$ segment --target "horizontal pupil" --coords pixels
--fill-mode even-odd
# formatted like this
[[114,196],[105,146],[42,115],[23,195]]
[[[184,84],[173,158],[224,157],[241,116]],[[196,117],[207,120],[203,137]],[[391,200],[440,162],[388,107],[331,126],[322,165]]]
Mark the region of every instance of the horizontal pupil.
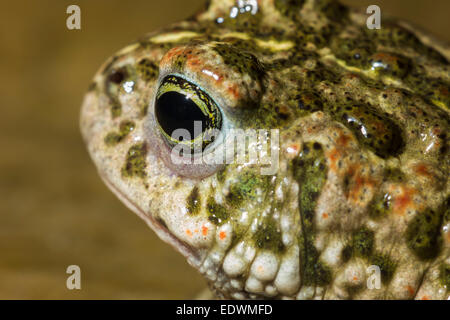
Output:
[[[173,131],[177,129],[184,129],[188,131],[192,140],[194,139],[205,130],[208,126],[209,119],[205,116],[195,102],[193,101],[185,95],[174,91],[163,93],[157,100],[155,106],[155,115],[160,126],[168,136],[172,136]],[[201,121],[201,130],[197,129],[198,133],[194,131],[194,121]],[[180,138],[175,136],[174,139],[178,139]]]

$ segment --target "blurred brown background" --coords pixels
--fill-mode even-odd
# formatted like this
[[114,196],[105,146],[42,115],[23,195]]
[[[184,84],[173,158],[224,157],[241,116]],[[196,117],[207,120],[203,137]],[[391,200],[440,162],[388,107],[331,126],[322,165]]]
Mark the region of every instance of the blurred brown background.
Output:
[[[67,1],[63,0],[17,1],[2,1],[0,16],[0,108],[0,299],[70,299],[75,298],[104,299],[108,298],[161,299],[191,299],[205,286],[205,282],[199,274],[186,263],[182,257],[155,236],[141,220],[123,206],[101,182],[81,140],[78,127],[79,109],[85,90],[97,68],[108,56],[148,31],[184,18],[196,11],[204,0],[136,0],[130,1],[104,0]],[[371,4],[378,4],[383,11],[414,22],[447,40],[450,39],[449,0],[401,0],[369,1],[347,0],[346,3],[366,7]],[[65,28],[66,9],[69,4],[79,4],[82,12],[82,31],[70,31]],[[67,291],[65,269],[72,264],[80,265],[82,273],[82,290]]]

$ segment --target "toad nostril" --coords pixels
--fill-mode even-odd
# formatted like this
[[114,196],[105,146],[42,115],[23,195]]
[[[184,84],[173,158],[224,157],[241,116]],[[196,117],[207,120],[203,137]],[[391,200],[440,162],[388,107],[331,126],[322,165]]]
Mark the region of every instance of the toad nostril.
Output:
[[119,84],[125,79],[126,75],[124,70],[118,69],[120,70],[116,70],[111,73],[108,78],[108,81],[112,82],[116,84]]

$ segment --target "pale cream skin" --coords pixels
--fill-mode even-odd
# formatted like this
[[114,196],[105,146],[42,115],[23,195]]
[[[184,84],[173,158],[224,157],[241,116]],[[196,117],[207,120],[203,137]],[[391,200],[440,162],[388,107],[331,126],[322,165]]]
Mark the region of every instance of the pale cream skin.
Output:
[[[237,10],[235,1],[211,1],[210,6],[192,19],[153,33],[118,52],[99,69],[82,105],[81,130],[91,156],[107,186],[163,239],[186,257],[187,261],[207,278],[211,288],[218,297],[240,299],[259,298],[310,299],[449,299],[447,267],[450,263],[450,223],[445,201],[449,198],[448,165],[448,94],[450,49],[441,43],[405,24],[406,38],[364,33],[365,15],[349,12],[347,21],[333,20],[333,9],[343,17],[345,12],[331,5],[322,8],[319,1],[307,1],[301,6],[282,7],[275,0],[260,0],[258,8],[242,9],[235,19],[228,16]],[[278,129],[279,139],[276,170],[270,175],[261,175],[261,169],[268,166],[260,158],[250,163],[175,165],[171,156],[171,148],[163,138],[156,112],[158,90],[170,74],[194,84],[215,103],[222,117],[225,139],[210,146],[231,145],[226,133],[233,129]],[[361,58],[346,58],[343,43],[353,37],[358,39],[355,51]],[[363,65],[364,54],[380,60],[386,68],[379,70]],[[373,288],[373,265],[382,268],[379,288]],[[349,102],[359,104],[342,114]],[[273,137],[268,136],[264,142],[271,144]],[[435,80],[440,92],[430,85]],[[428,212],[430,219],[419,218]],[[352,126],[355,121],[360,121],[360,127]],[[325,34],[326,26],[331,26],[329,34]]]

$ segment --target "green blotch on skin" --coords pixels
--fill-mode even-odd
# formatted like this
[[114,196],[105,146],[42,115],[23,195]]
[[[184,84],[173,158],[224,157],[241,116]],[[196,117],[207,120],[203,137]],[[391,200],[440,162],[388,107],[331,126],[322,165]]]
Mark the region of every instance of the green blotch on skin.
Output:
[[245,171],[240,177],[238,182],[230,186],[230,190],[228,196],[227,194],[226,200],[233,206],[237,206],[245,200],[250,199],[256,199],[256,189],[261,188],[266,189],[270,178],[267,176],[253,173],[249,171]]
[[235,71],[240,74],[248,74],[253,80],[258,81],[261,79],[264,74],[264,70],[262,65],[256,57],[252,54],[248,52],[239,50],[239,49],[231,45],[227,44],[217,44],[214,49],[222,58],[225,64]]
[[382,283],[387,284],[390,282],[396,269],[396,263],[392,261],[388,254],[386,254],[374,250],[374,232],[365,227],[363,227],[353,232],[351,244],[347,244],[342,251],[342,259],[344,263],[348,262],[353,257],[362,257],[372,265],[377,265],[380,269]]
[[373,219],[375,220],[380,219],[387,216],[391,210],[391,195],[388,193],[383,193],[385,194],[380,194],[374,197],[373,199],[369,205],[369,216]]
[[317,199],[326,181],[327,171],[326,162],[322,147],[318,142],[309,142],[304,144],[303,148],[298,157],[293,162],[293,173],[300,186],[299,197],[299,206],[303,233],[299,240],[301,261],[302,279],[306,285],[325,285],[330,283],[332,276],[331,269],[318,259],[320,255],[314,244],[315,231],[314,222],[314,214],[317,204]]
[[353,233],[353,244],[352,242],[353,249],[355,254],[360,256],[367,257],[371,255],[374,245],[374,232],[365,227],[362,227]]
[[282,252],[285,247],[282,241],[281,234],[276,225],[276,221],[273,220],[273,218],[269,218],[264,220],[261,226],[257,230],[254,235],[253,238],[257,247],[261,249],[266,249],[272,251]]
[[153,80],[157,78],[159,73],[159,68],[157,64],[149,60],[144,58],[144,59],[140,60],[136,68],[137,73],[139,74],[144,81],[149,81]]
[[330,283],[332,279],[332,273],[330,268],[325,264],[318,259],[320,255],[318,251],[313,244],[312,239],[308,234],[306,237],[300,237],[299,241],[300,247],[300,256],[302,275],[302,280],[304,284],[308,286],[313,285],[322,286],[326,285]]
[[440,267],[440,276],[439,276],[441,284],[446,287],[447,291],[450,291],[450,264],[443,263]]
[[312,227],[313,221],[314,211],[317,203],[317,199],[326,181],[327,171],[326,162],[321,145],[317,143],[305,143],[303,149],[298,157],[293,161],[294,171],[294,176],[300,186],[299,207],[304,224],[308,227]]
[[106,137],[104,139],[105,144],[109,146],[113,146],[117,144],[123,140],[123,136],[119,133],[113,132],[109,133],[108,133]]
[[120,123],[119,128],[119,132],[114,132],[108,133],[106,137],[104,139],[105,144],[108,146],[112,146],[116,145],[122,141],[135,127],[135,123],[133,121],[129,121],[125,120]]
[[444,214],[444,208],[442,207],[435,210],[429,208],[422,212],[417,213],[409,224],[406,232],[406,236],[408,247],[422,260],[434,259],[439,253],[441,248],[442,242],[440,231],[440,226],[441,226]]
[[146,176],[145,169],[147,165],[146,160],[147,151],[147,147],[145,143],[141,143],[133,146],[128,150],[124,167],[122,169],[122,176],[127,177],[136,177],[143,178]]
[[353,257],[353,256],[357,256],[365,258],[369,258],[372,254],[374,250],[374,232],[366,227],[362,227],[352,232],[352,238],[351,243],[345,246],[342,252],[342,258],[345,263]]
[[187,207],[189,214],[194,215],[198,214],[200,209],[201,201],[201,200],[198,188],[196,185],[192,190],[187,199]]
[[226,222],[229,217],[229,214],[226,208],[216,202],[213,196],[209,196],[207,200],[207,204],[208,220],[215,224],[216,225],[221,225],[225,222]]
[[375,253],[369,260],[372,265],[375,265],[379,267],[381,272],[381,280],[383,284],[386,284],[390,282],[396,269],[396,262],[392,261],[389,255],[381,253]]

